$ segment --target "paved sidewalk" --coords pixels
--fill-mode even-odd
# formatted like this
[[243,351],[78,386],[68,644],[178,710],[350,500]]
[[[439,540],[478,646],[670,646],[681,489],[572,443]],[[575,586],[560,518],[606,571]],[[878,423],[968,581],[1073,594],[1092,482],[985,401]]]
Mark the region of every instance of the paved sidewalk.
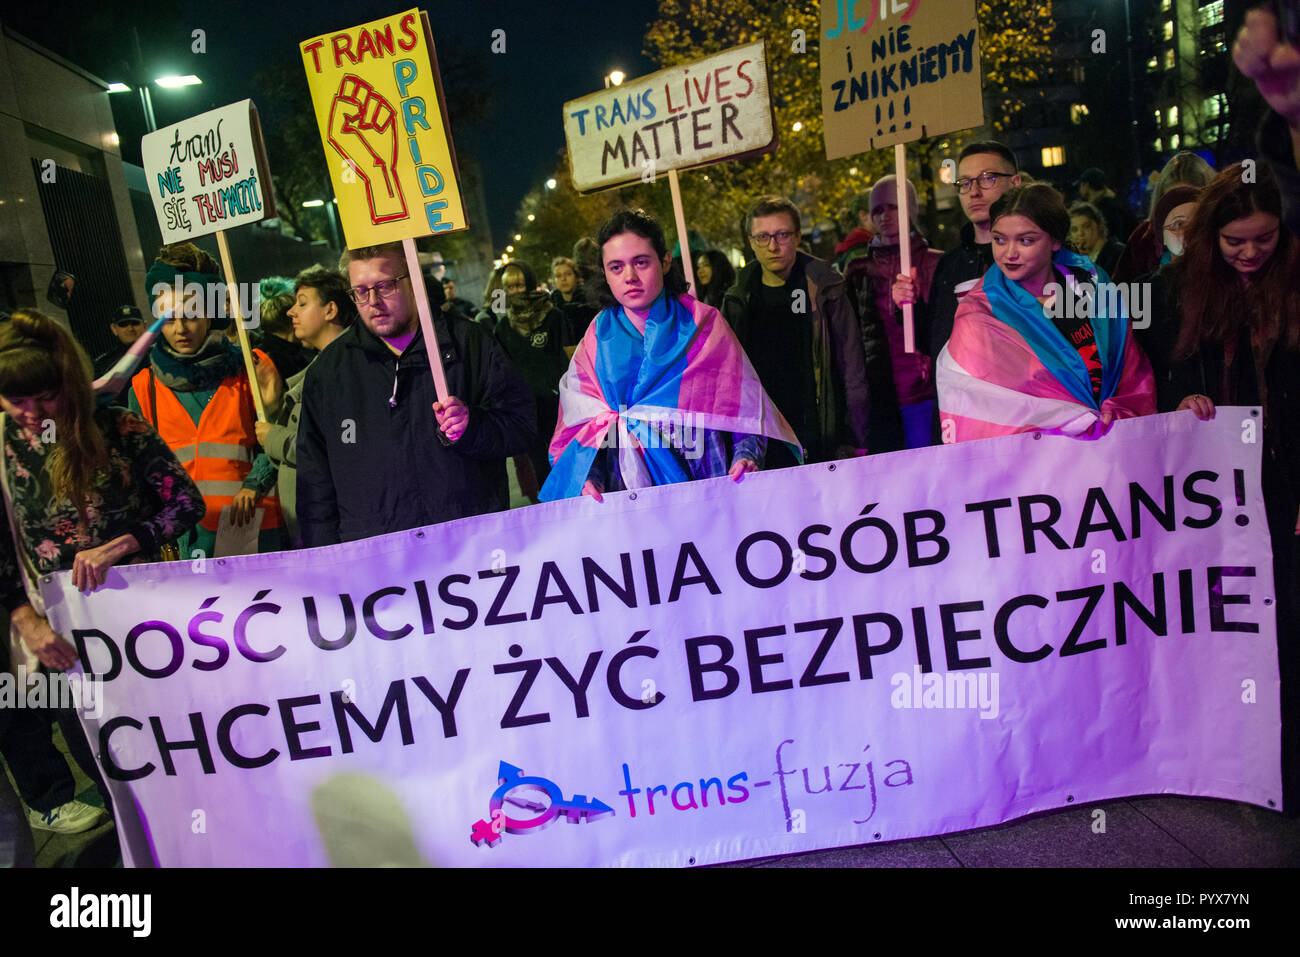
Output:
[[[1278,812],[1235,801],[1162,795],[1112,800],[1036,814],[999,825],[947,835],[745,861],[725,866],[842,868],[863,867],[1059,867],[1082,868],[1137,867],[1300,867],[1300,820],[1286,818]],[[1095,810],[1104,810],[1105,833],[1094,833]]]

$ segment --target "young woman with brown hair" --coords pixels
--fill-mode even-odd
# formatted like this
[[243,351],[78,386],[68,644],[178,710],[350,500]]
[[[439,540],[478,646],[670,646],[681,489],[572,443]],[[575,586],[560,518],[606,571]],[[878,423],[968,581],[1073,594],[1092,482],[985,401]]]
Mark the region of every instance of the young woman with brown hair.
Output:
[[1191,409],[1200,420],[1213,418],[1218,405],[1262,407],[1262,489],[1272,543],[1282,690],[1284,802],[1290,812],[1300,798],[1300,706],[1296,699],[1300,672],[1300,554],[1300,363],[1300,243],[1281,222],[1281,196],[1269,171],[1261,166],[1247,183],[1242,163],[1225,168],[1206,188],[1186,230],[1184,255],[1159,274],[1168,288],[1157,300],[1164,304],[1152,328],[1154,348],[1167,351],[1169,369],[1160,382],[1160,411]]
[[[91,387],[91,363],[67,331],[37,311],[25,311],[0,324],[0,401],[4,414],[0,434],[4,460],[0,464],[10,529],[0,535],[0,599],[11,614],[11,640],[6,649],[21,663],[61,672],[76,663],[76,649],[49,627],[35,584],[37,576],[71,569],[75,586],[89,591],[105,583],[110,567],[124,560],[157,561],[162,543],[187,531],[204,513],[202,496],[170,450],[142,418],[118,406],[96,406]],[[76,825],[63,827],[57,817],[86,817],[81,809],[43,808],[29,795],[48,787],[60,792],[60,806],[72,798],[66,768],[49,764],[48,723],[43,734],[5,734],[5,754],[23,793],[35,811],[47,811],[34,826],[76,831]],[[71,708],[46,712],[56,718],[75,758],[107,797],[79,724]],[[14,717],[10,732],[18,730],[20,715]]]

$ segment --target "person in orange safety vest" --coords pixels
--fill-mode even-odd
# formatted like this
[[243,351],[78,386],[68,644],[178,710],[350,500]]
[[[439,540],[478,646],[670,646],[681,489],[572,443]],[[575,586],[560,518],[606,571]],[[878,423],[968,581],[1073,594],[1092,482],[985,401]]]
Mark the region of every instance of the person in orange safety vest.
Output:
[[[218,556],[217,533],[224,511],[230,524],[244,528],[261,512],[257,552],[275,551],[284,547],[284,524],[276,491],[276,469],[255,441],[255,404],[240,350],[222,334],[230,322],[217,265],[210,256],[188,242],[163,247],[146,277],[156,316],[172,316],[149,354],[150,363],[133,377],[127,404],[151,423],[194,479],[205,500],[207,511],[199,524],[178,543],[182,560]],[[269,416],[282,396],[283,384],[270,359],[261,350],[253,350],[259,385]]]

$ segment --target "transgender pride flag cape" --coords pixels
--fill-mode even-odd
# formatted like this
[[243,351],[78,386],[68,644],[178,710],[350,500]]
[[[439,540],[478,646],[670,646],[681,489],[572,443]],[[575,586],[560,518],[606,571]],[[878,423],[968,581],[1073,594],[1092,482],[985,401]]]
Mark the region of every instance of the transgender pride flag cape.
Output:
[[674,300],[662,293],[650,309],[643,338],[621,308],[604,309],[591,323],[559,385],[559,418],[549,451],[554,466],[539,496],[546,501],[579,495],[598,452],[614,428],[620,474],[628,490],[690,480],[665,429],[666,424],[726,432],[759,435],[789,443],[800,454],[795,434],[767,395],[734,333],[718,310],[685,294]]
[[[1122,419],[1156,412],[1154,377],[1148,360],[1134,341],[1122,300],[1115,315],[1108,314],[1106,296],[1095,295],[1092,322],[1102,368],[1102,401],[1096,401],[1084,361],[1033,296],[994,265],[962,300],[956,314],[952,336],[935,363],[943,440],[947,443],[1034,431],[1065,434],[1082,438],[1097,438],[1110,429],[1100,421],[1104,411]],[[1097,280],[1097,268],[1086,258],[1062,249],[1053,258],[1072,289],[1078,284],[1068,267],[1084,267]]]
[[172,318],[169,314],[155,320],[147,330],[141,334],[112,368],[92,384],[92,390],[101,402],[111,401],[131,380],[142,363],[163,327]]

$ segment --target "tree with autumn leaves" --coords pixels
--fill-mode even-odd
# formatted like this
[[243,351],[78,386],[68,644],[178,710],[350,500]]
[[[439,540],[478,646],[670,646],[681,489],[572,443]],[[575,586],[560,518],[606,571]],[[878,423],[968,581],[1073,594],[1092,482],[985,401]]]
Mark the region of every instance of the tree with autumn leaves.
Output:
[[[877,178],[894,170],[893,149],[828,161],[824,150],[819,60],[820,4],[814,0],[790,0],[778,5],[762,0],[660,0],[657,19],[647,29],[644,51],[661,69],[698,60],[728,48],[764,39],[769,62],[770,92],[779,140],[777,150],[755,159],[726,161],[679,175],[688,228],[703,235],[713,246],[743,248],[743,214],[755,197],[772,191],[789,196],[801,209],[806,228],[832,228],[855,195],[866,191]],[[1049,61],[1052,20],[1049,0],[979,0],[978,10],[986,121],[994,130],[1004,130],[1033,98]],[[675,231],[666,177],[588,196],[576,194],[569,178],[567,158],[560,154],[555,189],[538,188],[525,197],[520,209],[515,255],[542,266],[555,254],[567,252],[578,237],[593,234],[612,209],[639,204],[661,219],[671,236]],[[942,159],[956,154],[970,134],[930,138],[907,146],[913,177],[924,203],[933,198],[933,183]]]

